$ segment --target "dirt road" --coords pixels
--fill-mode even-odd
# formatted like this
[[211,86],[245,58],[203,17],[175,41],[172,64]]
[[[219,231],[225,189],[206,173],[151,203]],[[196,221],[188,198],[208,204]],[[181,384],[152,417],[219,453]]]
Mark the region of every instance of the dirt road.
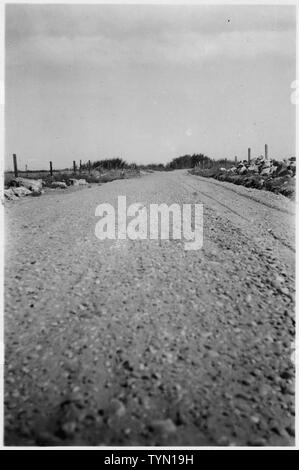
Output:
[[[137,179],[118,181],[73,192],[54,192],[39,198],[26,198],[18,203],[10,202],[6,208],[6,248],[5,337],[6,342],[5,399],[6,444],[14,445],[291,445],[294,439],[294,399],[292,350],[294,338],[294,204],[282,196],[188,175],[186,171],[147,174]],[[102,202],[116,203],[117,195],[126,195],[129,203],[204,203],[204,246],[200,251],[185,251],[181,241],[98,240],[95,236],[95,207]]]

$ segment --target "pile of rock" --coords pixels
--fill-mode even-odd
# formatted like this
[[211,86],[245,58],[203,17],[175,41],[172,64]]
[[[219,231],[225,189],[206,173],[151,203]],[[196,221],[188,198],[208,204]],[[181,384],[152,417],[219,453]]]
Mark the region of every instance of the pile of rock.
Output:
[[15,200],[21,197],[24,197],[29,195],[36,196],[40,196],[43,192],[42,188],[43,184],[41,179],[35,180],[20,177],[13,179],[10,183],[10,188],[4,190],[4,197],[9,200]]
[[88,182],[84,179],[80,179],[70,178],[69,181],[70,185],[77,186],[82,185],[86,185],[87,183]]
[[212,177],[221,181],[225,181],[244,186],[249,188],[264,189],[278,194],[279,193],[290,198],[294,198],[295,194],[296,181],[296,156],[282,161],[278,161],[271,159],[266,159],[263,155],[249,162],[243,161],[228,169],[224,168],[205,170],[193,170],[193,174],[197,174],[206,177]]
[[68,185],[80,186],[87,185],[87,181],[83,178],[79,179],[71,178],[66,182],[65,180],[59,181],[52,181],[48,182],[41,179],[34,180],[26,178],[19,177],[12,179],[9,183],[9,188],[4,190],[4,195],[5,199],[10,200],[17,200],[18,198],[30,195],[33,196],[38,196],[44,193],[43,186],[48,186],[53,189],[59,188],[62,189],[67,189]]
[[4,195],[6,199],[11,200],[15,200],[19,198],[19,197],[23,197],[29,195],[33,194],[32,193],[31,191],[24,187],[11,187],[13,188],[5,189],[4,191]]
[[37,179],[37,180],[19,177],[12,180],[11,179],[10,186],[13,187],[22,187],[26,188],[32,192],[41,192],[43,184],[43,183],[42,179]]
[[67,184],[63,181],[54,181],[51,183],[51,187],[54,188],[58,188],[65,189],[67,188]]
[[250,162],[244,161],[240,162],[237,166],[234,166],[227,170],[223,168],[220,170],[235,174],[244,175],[249,173],[254,174],[258,174],[265,177],[271,176],[272,177],[280,177],[285,176],[294,177],[296,173],[296,157],[292,157],[288,159],[284,159],[283,161],[278,161],[270,159],[266,159],[264,156],[260,156]]

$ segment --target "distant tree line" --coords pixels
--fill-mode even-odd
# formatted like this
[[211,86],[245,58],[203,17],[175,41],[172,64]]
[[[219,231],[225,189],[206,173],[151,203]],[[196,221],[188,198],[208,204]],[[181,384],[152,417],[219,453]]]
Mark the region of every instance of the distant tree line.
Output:
[[165,169],[176,169],[193,168],[197,166],[205,169],[218,167],[231,166],[235,163],[233,162],[235,161],[226,159],[215,160],[201,153],[199,154],[195,154],[191,155],[187,154],[173,159],[170,163],[166,165]]
[[172,169],[192,168],[203,162],[208,162],[209,158],[203,154],[195,154],[191,155],[187,154],[187,155],[180,156],[175,158],[169,163],[169,167]]
[[165,165],[161,163],[150,163],[152,164],[142,165],[138,165],[138,168],[141,170],[149,170],[160,171],[164,171],[165,169]]
[[[112,158],[110,159],[105,159],[91,162],[91,169],[110,169],[122,169],[130,167],[132,165],[128,165],[126,161],[121,158]],[[89,168],[89,163],[85,163],[81,165],[81,169],[86,170]]]
[[[216,160],[207,156],[202,153],[192,155],[188,154],[174,158],[168,164],[156,163],[138,165],[135,163],[128,164],[124,159],[120,158],[105,159],[91,162],[91,169],[98,170],[123,169],[127,169],[131,168],[143,170],[166,171],[178,169],[185,169],[192,168],[199,166],[204,169],[226,166],[230,166],[235,163],[231,160],[224,159]],[[82,170],[87,170],[89,166],[88,162],[81,165]]]

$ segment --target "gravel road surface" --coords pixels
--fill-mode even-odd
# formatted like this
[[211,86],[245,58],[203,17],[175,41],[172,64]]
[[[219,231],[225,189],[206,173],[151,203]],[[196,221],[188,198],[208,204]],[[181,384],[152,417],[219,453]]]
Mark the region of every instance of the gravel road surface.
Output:
[[[5,440],[7,445],[185,445],[199,446],[294,445],[294,366],[292,357],[295,337],[294,312],[295,245],[294,238],[294,203],[281,196],[190,175],[184,170],[174,172],[152,173],[136,179],[115,181],[101,186],[95,185],[79,190],[56,190],[39,198],[28,198],[6,204],[5,301]],[[95,209],[98,204],[108,202],[116,206],[117,195],[126,195],[128,203],[141,202],[148,207],[150,203],[204,203],[204,244],[200,251],[185,251],[181,240],[144,241],[118,240],[99,241],[95,236]]]

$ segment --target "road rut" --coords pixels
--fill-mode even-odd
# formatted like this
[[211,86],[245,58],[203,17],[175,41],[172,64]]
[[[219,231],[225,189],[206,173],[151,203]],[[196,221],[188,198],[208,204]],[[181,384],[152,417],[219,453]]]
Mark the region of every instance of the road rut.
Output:
[[[5,440],[8,445],[279,445],[294,444],[294,367],[292,359],[295,331],[294,320],[295,260],[294,203],[281,196],[197,177],[181,171],[148,174],[136,179],[117,181],[76,191],[54,191],[40,198],[28,198],[6,204],[5,315]],[[147,208],[150,203],[204,203],[204,242],[201,251],[185,251],[181,240],[98,240],[95,236],[95,207],[104,201],[116,205],[118,195],[127,195],[127,204],[141,201]]]

